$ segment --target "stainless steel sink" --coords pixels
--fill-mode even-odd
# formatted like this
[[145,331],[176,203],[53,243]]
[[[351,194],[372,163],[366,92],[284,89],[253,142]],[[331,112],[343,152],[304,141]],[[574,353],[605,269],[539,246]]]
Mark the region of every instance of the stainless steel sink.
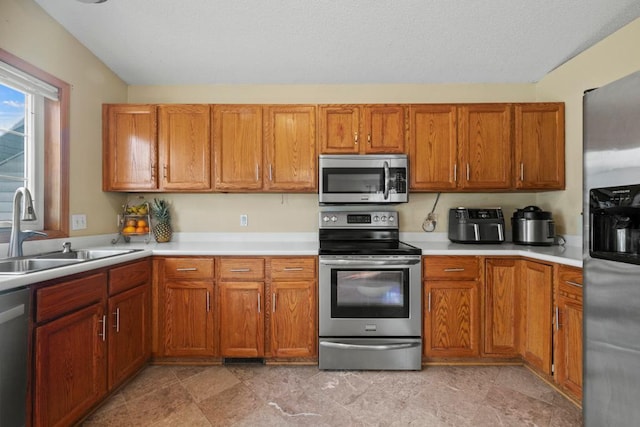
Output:
[[142,249],[81,249],[68,252],[59,251],[15,258],[0,260],[0,275],[15,275],[26,274],[38,271],[61,267],[94,260],[140,251]]
[[113,256],[122,255],[134,252],[140,251],[140,249],[82,249],[80,250],[73,250],[70,252],[59,251],[33,256],[38,259],[67,260],[72,259],[84,261],[104,258]]
[[0,261],[0,274],[9,274],[14,275],[25,274],[33,272],[70,265],[81,262],[83,260],[75,259],[42,259],[24,258],[22,259],[13,259]]

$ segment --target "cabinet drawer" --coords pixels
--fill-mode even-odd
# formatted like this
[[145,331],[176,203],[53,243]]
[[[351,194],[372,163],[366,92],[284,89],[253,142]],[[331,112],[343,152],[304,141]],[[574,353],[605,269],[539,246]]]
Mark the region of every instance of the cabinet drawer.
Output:
[[273,258],[271,261],[271,278],[280,280],[285,279],[314,279],[316,275],[316,263],[315,258]]
[[109,271],[109,295],[114,295],[142,284],[149,283],[151,274],[150,260],[147,259],[136,263],[114,268]]
[[213,280],[214,276],[214,258],[198,258],[186,257],[184,258],[168,258],[164,260],[164,272],[165,278],[174,279],[200,279]]
[[578,287],[582,287],[583,283],[583,274],[582,269],[568,266],[560,265],[558,272],[558,278],[561,283],[565,283],[569,285]]
[[423,258],[423,280],[474,280],[479,278],[479,261],[478,257],[472,256],[427,256]]
[[261,258],[221,258],[219,266],[220,272],[220,279],[225,280],[229,279],[240,280],[264,280],[265,260]]
[[107,282],[107,276],[106,272],[91,275],[59,284],[41,288],[36,291],[36,322],[40,322],[55,318],[63,314],[74,311],[94,303],[106,300]]

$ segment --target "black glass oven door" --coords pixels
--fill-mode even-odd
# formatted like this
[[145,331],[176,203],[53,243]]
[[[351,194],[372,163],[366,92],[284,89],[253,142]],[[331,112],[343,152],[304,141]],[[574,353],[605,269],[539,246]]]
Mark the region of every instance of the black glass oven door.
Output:
[[331,318],[409,318],[409,269],[331,269]]

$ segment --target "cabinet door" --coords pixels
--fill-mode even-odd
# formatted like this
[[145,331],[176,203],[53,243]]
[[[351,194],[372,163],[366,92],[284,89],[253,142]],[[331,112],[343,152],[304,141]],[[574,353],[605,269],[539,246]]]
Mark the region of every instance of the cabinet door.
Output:
[[232,190],[259,190],[263,188],[262,172],[263,153],[262,114],[262,107],[258,105],[213,105],[213,114],[214,179],[214,189],[219,191]]
[[565,155],[564,132],[564,103],[536,103],[534,104],[518,104],[514,106],[515,116],[515,183],[517,189],[565,189]]
[[379,105],[377,106],[368,106],[364,108],[364,132],[365,142],[364,152],[369,154],[382,153],[405,153],[405,108],[401,105]]
[[271,328],[271,349],[273,357],[311,357],[316,355],[317,330],[316,326],[315,281],[299,281],[295,282],[271,282],[271,309],[272,313]]
[[151,105],[103,105],[103,191],[123,191],[154,190],[158,188],[157,171],[157,120],[156,107]]
[[522,261],[522,302],[523,311],[521,320],[523,325],[521,332],[523,339],[522,353],[526,361],[546,374],[551,374],[552,313],[552,283],[553,271],[552,266],[530,261]]
[[214,320],[212,307],[213,283],[209,281],[183,281],[175,280],[164,283],[164,356],[215,356],[214,327]]
[[263,292],[264,286],[263,282],[221,282],[219,287],[220,295],[220,345],[222,357],[262,357],[264,353],[264,309]]
[[210,114],[209,105],[164,105],[159,107],[159,141],[161,186],[163,190],[211,190],[211,159]]
[[514,259],[486,259],[484,304],[485,305],[484,354],[492,356],[503,356],[514,357],[519,354],[519,328],[520,298],[519,261]]
[[72,425],[107,393],[106,335],[110,333],[107,329],[103,303],[97,303],[35,328],[34,358],[35,362],[35,372],[33,397],[34,401],[34,426],[63,426]]
[[557,383],[580,400],[582,399],[582,391],[583,369],[582,361],[583,345],[583,307],[582,270],[561,266],[559,274],[559,281],[557,291],[556,326],[555,373]]
[[512,152],[511,129],[511,104],[473,104],[471,105],[463,105],[458,108],[459,133],[458,137],[460,153],[460,166],[462,170],[458,171],[461,186],[466,189],[480,189],[484,190],[497,189],[509,189],[512,185]]
[[426,311],[423,331],[425,343],[424,348],[424,355],[428,357],[470,357],[479,355],[479,308],[478,283],[474,281],[425,281],[425,293]]
[[129,290],[109,298],[108,307],[109,326],[110,326],[108,355],[109,359],[109,390],[112,390],[140,369],[150,357],[150,286],[146,284]]
[[272,191],[301,191],[312,192],[317,190],[316,122],[315,124],[316,111],[315,106],[296,105],[292,106],[266,106],[265,121],[265,154],[264,189]]
[[324,154],[357,154],[360,149],[360,107],[352,105],[324,105],[318,107],[320,153]]
[[457,185],[457,162],[458,158],[457,141],[457,109],[455,105],[411,105],[410,110],[410,139],[409,151],[410,169],[410,189],[415,190],[425,190],[434,191],[455,189]]

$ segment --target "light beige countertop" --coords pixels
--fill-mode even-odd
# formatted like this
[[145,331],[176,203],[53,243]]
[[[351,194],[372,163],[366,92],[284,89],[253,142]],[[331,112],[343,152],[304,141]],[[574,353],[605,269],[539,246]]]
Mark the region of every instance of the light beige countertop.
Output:
[[[154,255],[161,256],[314,256],[318,255],[317,233],[175,233],[172,242],[166,243],[135,241],[113,245],[109,242],[117,235],[108,235],[29,242],[25,242],[25,254],[41,253],[58,250],[64,241],[72,241],[72,249],[103,249],[107,248],[138,249],[143,250],[122,255],[79,263],[67,266],[28,274],[0,276],[0,292],[94,269],[106,267]],[[489,256],[520,256],[578,267],[582,267],[582,247],[577,245],[557,246],[525,246],[509,243],[484,245],[450,243],[442,233],[431,234],[421,233],[401,233],[401,240],[420,248],[423,255],[466,255]]]

